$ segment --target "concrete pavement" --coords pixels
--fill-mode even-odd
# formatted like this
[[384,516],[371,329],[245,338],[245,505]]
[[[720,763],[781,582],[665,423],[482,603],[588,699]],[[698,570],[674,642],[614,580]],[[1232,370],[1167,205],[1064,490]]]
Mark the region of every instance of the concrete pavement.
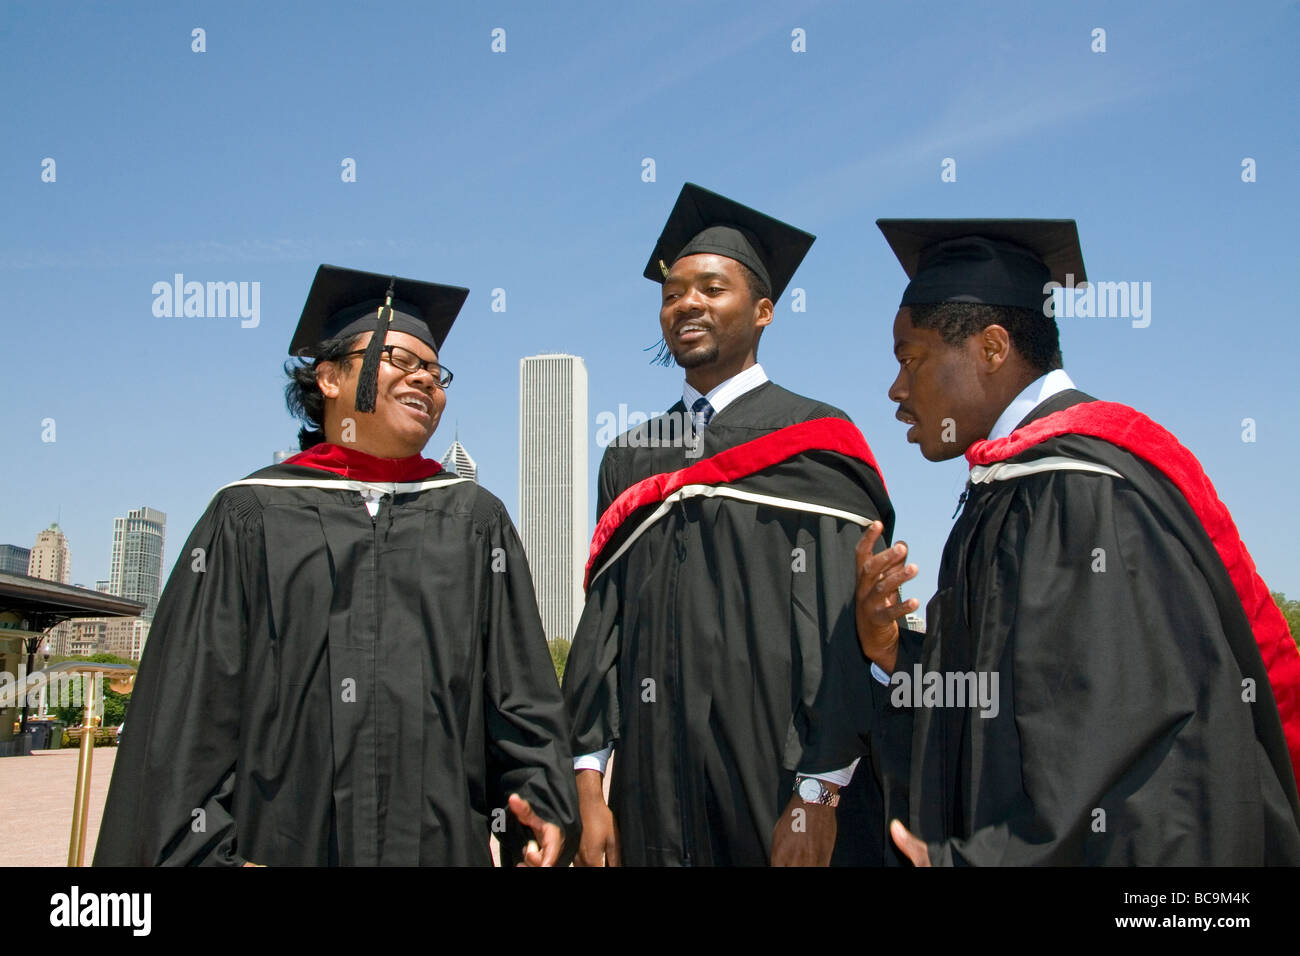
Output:
[[[0,866],[65,866],[67,862],[79,750],[75,748],[34,752],[30,756],[0,758]],[[113,747],[94,747],[85,862],[91,863],[117,749]]]

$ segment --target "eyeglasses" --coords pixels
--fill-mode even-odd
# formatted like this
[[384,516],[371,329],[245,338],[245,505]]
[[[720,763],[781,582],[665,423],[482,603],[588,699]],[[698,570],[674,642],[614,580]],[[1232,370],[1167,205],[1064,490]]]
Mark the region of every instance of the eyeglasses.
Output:
[[[453,380],[453,373],[435,361],[422,360],[418,355],[408,349],[394,345],[384,345],[381,350],[388,362],[400,370],[409,374],[426,368],[440,387],[445,389]],[[344,357],[365,354],[365,349],[345,353]]]

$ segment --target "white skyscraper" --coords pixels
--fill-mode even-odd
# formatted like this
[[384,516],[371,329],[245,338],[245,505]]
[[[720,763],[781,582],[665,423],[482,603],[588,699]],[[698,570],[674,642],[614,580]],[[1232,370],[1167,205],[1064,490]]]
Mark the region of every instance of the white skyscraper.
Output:
[[477,483],[477,465],[457,436],[440,461],[441,466],[460,477],[467,478]]
[[588,550],[587,443],[587,376],[582,358],[563,354],[541,354],[520,360],[519,532],[527,554],[547,639],[572,638],[583,606],[582,578]]
[[127,516],[115,518],[110,569],[110,593],[146,604],[142,617],[151,620],[162,589],[166,514],[151,508],[143,507],[129,511]]

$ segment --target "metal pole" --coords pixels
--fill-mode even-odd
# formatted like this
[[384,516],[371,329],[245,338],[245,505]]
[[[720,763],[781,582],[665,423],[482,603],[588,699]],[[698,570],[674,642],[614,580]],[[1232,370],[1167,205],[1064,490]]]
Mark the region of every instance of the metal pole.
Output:
[[68,866],[84,866],[85,844],[93,754],[95,722],[95,690],[97,682],[94,675],[84,673],[82,682],[85,695],[85,707],[83,721],[83,730],[74,797],[72,828],[69,851]]

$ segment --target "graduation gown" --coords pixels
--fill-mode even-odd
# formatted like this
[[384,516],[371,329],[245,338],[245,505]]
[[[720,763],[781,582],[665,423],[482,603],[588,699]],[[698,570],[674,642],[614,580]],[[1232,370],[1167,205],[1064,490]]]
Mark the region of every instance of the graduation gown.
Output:
[[[1294,774],[1276,701],[1300,704],[1300,659],[1259,577],[1199,464],[1172,436],[1137,412],[1069,390],[1044,401],[1007,440],[977,443],[967,454],[974,467],[963,510],[943,551],[938,591],[927,608],[926,635],[903,634],[890,707],[877,725],[894,814],[928,843],[933,864],[1251,865],[1300,862],[1300,822]],[[956,706],[954,698],[937,696],[916,708],[916,680],[972,673],[994,678],[999,693],[996,707]]]
[[389,486],[373,519],[352,481],[315,467],[284,464],[264,469],[219,491],[191,534],[161,598],[130,703],[131,728],[117,757],[95,858],[96,865],[327,865],[491,865],[488,830],[495,829],[512,857],[530,836],[504,807],[514,791],[566,832],[566,860],[577,847],[576,797],[562,701],[541,625],[525,553],[501,502],[473,482],[444,473]]
[[[664,415],[620,436],[605,452],[599,474],[598,522],[587,573],[587,599],[567,663],[564,684],[576,755],[616,747],[610,798],[626,865],[767,865],[773,827],[791,795],[795,773],[839,770],[867,751],[875,685],[857,641],[854,615],[855,549],[866,523],[879,518],[891,534],[894,515],[878,470],[861,434],[838,409],[798,396],[770,382],[749,391],[712,417],[697,453],[689,454],[682,433],[689,416],[680,401]],[[866,795],[875,858],[882,856],[883,812],[868,760],[861,762],[850,789]]]

